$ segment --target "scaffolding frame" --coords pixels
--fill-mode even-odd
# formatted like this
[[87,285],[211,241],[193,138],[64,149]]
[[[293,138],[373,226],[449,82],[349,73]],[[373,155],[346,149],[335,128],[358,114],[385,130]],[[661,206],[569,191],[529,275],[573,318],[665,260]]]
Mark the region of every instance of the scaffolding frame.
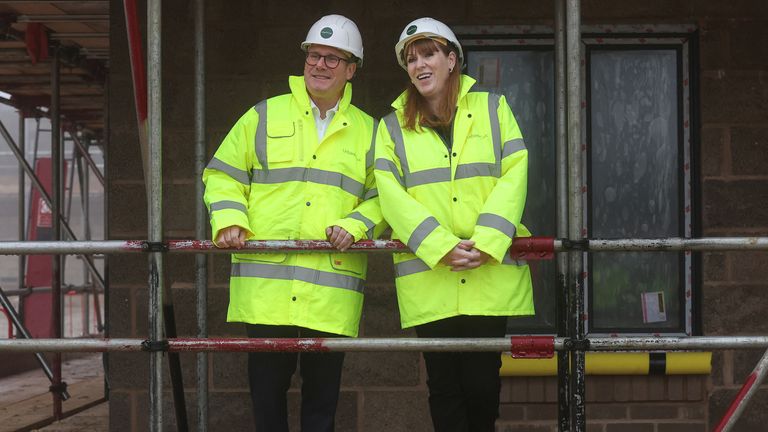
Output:
[[[54,58],[51,77],[53,91],[51,109],[54,161],[54,196],[49,198],[22,158],[19,162],[53,210],[55,233],[53,242],[15,242],[0,242],[0,254],[54,254],[54,297],[60,299],[60,255],[80,254],[98,286],[107,287],[88,256],[92,254],[147,253],[149,269],[149,339],[109,339],[73,340],[49,339],[0,341],[0,351],[37,352],[108,352],[117,351],[148,352],[150,356],[150,431],[161,431],[163,426],[162,397],[162,359],[165,352],[198,352],[198,429],[207,430],[207,352],[226,351],[512,351],[513,357],[558,357],[558,430],[586,431],[584,352],[589,351],[664,350],[768,348],[768,336],[702,337],[635,337],[587,338],[584,326],[583,269],[585,252],[610,251],[656,251],[665,250],[718,251],[768,250],[768,237],[631,239],[586,239],[582,232],[582,180],[580,51],[581,31],[580,0],[555,0],[555,53],[558,192],[557,239],[516,240],[512,254],[520,259],[547,259],[557,252],[559,280],[558,333],[556,337],[528,336],[488,339],[208,339],[206,316],[207,253],[233,253],[215,248],[210,241],[205,241],[206,223],[199,185],[197,190],[196,241],[163,241],[162,200],[161,0],[148,0],[147,14],[148,48],[147,64],[148,80],[144,77],[134,0],[124,0],[136,98],[136,105],[148,195],[148,241],[77,241],[61,215],[61,173],[58,54]],[[167,338],[165,310],[173,311],[169,294],[163,285],[164,253],[196,253],[197,321],[197,338]],[[201,174],[205,161],[205,139],[204,0],[195,0],[195,157],[196,175]],[[768,371],[768,355],[766,351],[716,430],[730,430]],[[334,249],[330,243],[323,241],[250,241],[244,249],[301,252]],[[393,252],[406,250],[400,242],[381,240],[357,243],[351,250],[355,252]],[[60,392],[54,391],[55,415],[61,416]],[[54,366],[54,387],[61,384],[60,363]],[[52,315],[60,322],[59,307],[52,307]],[[7,131],[0,124],[0,133],[12,144]],[[73,241],[61,240],[62,227]]]

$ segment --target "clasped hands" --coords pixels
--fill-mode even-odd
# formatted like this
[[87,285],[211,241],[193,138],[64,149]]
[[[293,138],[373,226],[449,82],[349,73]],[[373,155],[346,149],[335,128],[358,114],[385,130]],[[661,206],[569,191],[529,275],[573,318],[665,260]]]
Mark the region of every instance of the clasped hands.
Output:
[[[231,226],[221,230],[216,238],[215,245],[220,248],[228,248],[230,247],[238,249],[242,248],[245,244],[247,230],[237,226]],[[337,225],[326,228],[327,238],[335,248],[342,252],[349,248],[355,241],[354,237],[345,230]]]
[[475,242],[471,240],[461,240],[458,244],[441,259],[440,262],[450,267],[452,271],[462,271],[477,268],[486,263],[489,259],[489,255],[473,247]]

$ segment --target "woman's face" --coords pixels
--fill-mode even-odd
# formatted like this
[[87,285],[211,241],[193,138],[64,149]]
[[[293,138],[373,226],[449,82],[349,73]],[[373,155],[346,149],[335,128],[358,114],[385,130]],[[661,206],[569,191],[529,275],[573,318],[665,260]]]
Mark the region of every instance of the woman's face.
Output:
[[456,57],[455,53],[451,51],[447,55],[435,47],[432,49],[420,49],[409,45],[406,58],[407,70],[411,81],[422,96],[429,100],[440,97],[444,91],[448,89],[448,78],[456,63]]

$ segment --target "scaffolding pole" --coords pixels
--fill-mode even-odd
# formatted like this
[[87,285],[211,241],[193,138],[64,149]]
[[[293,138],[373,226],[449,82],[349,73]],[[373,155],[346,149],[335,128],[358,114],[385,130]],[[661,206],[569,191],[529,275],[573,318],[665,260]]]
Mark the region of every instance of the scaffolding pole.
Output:
[[[145,174],[149,188],[148,201],[148,223],[149,243],[158,244],[163,240],[162,208],[162,81],[161,20],[162,6],[160,0],[148,0],[147,8],[148,16],[147,21],[148,109],[148,170]],[[158,249],[149,255],[149,326],[152,343],[160,343],[164,338],[164,319],[163,302],[164,278],[163,255]],[[163,428],[163,386],[162,365],[163,353],[158,351],[150,355],[150,432],[161,432]]]
[[[209,240],[168,240],[161,242],[152,242],[145,240],[105,240],[103,241],[22,241],[0,241],[0,255],[68,254],[79,255],[137,253],[150,252],[157,248],[169,253],[216,254],[229,254],[250,251],[257,253],[273,252],[306,253],[336,250],[328,240],[248,240],[241,249],[218,248]],[[714,237],[695,239],[614,239],[610,240],[586,239],[581,242],[572,242],[566,239],[554,239],[547,237],[531,237],[529,238],[516,238],[510,250],[511,256],[516,259],[539,260],[552,258],[551,254],[574,251],[583,252],[640,251],[645,252],[686,251],[768,251],[768,237]],[[362,240],[351,245],[347,252],[352,253],[385,253],[410,252],[407,246],[396,240]]]
[[[50,113],[51,129],[52,181],[52,196],[53,200],[51,208],[52,213],[53,241],[61,241],[62,213],[62,170],[63,154],[60,119],[60,73],[59,69],[60,53],[59,48],[54,48],[51,66],[51,108]],[[62,308],[61,295],[62,255],[52,255],[52,292],[51,317],[54,338],[62,338]],[[53,406],[54,412],[53,417],[58,420],[62,418],[62,393],[66,388],[66,384],[62,383],[61,368],[61,353],[55,353],[52,360],[54,378],[50,388],[53,396]]]
[[[205,127],[206,123],[205,108],[206,104],[205,91],[206,74],[205,65],[205,0],[194,0],[195,25],[195,46],[194,50],[195,60],[195,178],[200,179],[206,163],[206,140]],[[208,258],[206,254],[198,253],[195,257],[196,270],[195,275],[197,327],[197,337],[206,339],[208,335],[207,314],[207,270]],[[206,432],[208,428],[208,358],[207,353],[197,353],[197,429],[201,432]],[[195,239],[205,240],[208,229],[208,220],[206,210],[203,203],[204,186],[199,180],[196,184],[196,206]]]
[[[584,237],[583,228],[582,155],[581,114],[581,31],[580,0],[566,0],[566,49],[568,149],[568,202],[569,222],[568,237],[570,241],[579,242]],[[568,281],[568,302],[570,326],[569,337],[573,340],[583,340],[585,336],[584,321],[583,253],[578,251],[569,252]],[[571,407],[571,430],[578,432],[586,432],[585,381],[585,355],[583,350],[575,350],[570,353],[570,370],[569,383]]]
[[[565,0],[555,0],[555,71],[556,125],[555,129],[557,168],[556,178],[557,184],[557,235],[561,238],[568,237],[568,158],[566,100],[566,62],[565,31]],[[569,356],[568,352],[559,351],[557,360],[558,378],[558,432],[566,432],[570,430],[570,377]],[[556,315],[557,335],[561,337],[568,336],[570,327],[567,298],[568,258],[567,254],[560,254],[557,258],[557,268]]]
[[[26,199],[25,174],[23,170],[21,162],[19,162],[18,183],[18,240],[23,243],[26,239],[26,215],[25,211],[26,203]],[[19,108],[19,128],[18,135],[20,147],[20,152],[25,158],[26,144],[25,112]],[[26,256],[18,256],[18,289],[22,291],[25,287],[25,280]]]
[[575,341],[569,338],[546,336],[512,336],[501,338],[215,338],[211,339],[189,338],[175,338],[158,342],[136,338],[94,339],[60,339],[0,340],[0,352],[93,352],[126,351],[154,353],[159,352],[357,352],[442,352],[465,351],[508,352],[519,358],[552,358],[555,351],[570,351],[575,349],[592,352],[652,351],[682,351],[768,348],[768,336],[670,337],[597,337],[583,339],[589,343],[581,347],[574,346]]

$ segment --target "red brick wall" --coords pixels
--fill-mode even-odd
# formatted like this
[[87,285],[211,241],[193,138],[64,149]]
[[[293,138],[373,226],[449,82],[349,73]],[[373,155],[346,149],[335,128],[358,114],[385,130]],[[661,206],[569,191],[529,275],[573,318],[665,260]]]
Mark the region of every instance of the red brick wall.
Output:
[[[392,57],[393,45],[404,23],[419,16],[432,15],[455,25],[510,24],[552,24],[553,2],[493,0],[405,1],[380,2],[283,0],[262,2],[230,0],[223,2],[206,2],[207,110],[209,155],[242,112],[263,98],[287,91],[286,75],[300,73],[303,62],[297,47],[310,24],[319,16],[331,12],[346,14],[359,24],[365,40],[366,62],[355,82],[354,102],[375,116],[385,114],[392,99],[397,95],[406,79]],[[583,2],[584,23],[694,23],[700,30],[701,143],[692,143],[699,153],[703,232],[705,236],[764,235],[768,227],[768,150],[768,3],[762,0],[651,0],[641,1],[592,0]],[[587,377],[587,411],[589,431],[710,431],[761,354],[758,350],[715,353],[711,377]],[[194,185],[200,180],[193,177],[193,22],[190,2],[170,0],[163,2],[163,67],[164,225],[167,238],[191,238],[194,234]],[[347,355],[337,431],[430,431],[426,397],[425,372],[417,353]],[[146,239],[146,208],[121,1],[112,0],[111,36],[109,180],[109,237],[113,239]],[[703,328],[706,335],[768,334],[766,282],[767,253],[709,253],[703,259]],[[109,328],[112,337],[147,337],[146,256],[114,256],[109,261]],[[112,354],[109,360],[111,431],[143,431],[147,429],[148,356],[142,354]],[[555,378],[509,378],[504,381],[499,431],[554,431],[556,411]],[[248,430],[250,418],[244,354],[210,354],[210,430]],[[412,331],[400,331],[388,257],[372,258],[361,336],[413,336]],[[181,336],[195,335],[194,257],[169,255],[165,260]],[[228,257],[216,256],[211,259],[208,321],[210,336],[245,336],[240,325],[224,323],[227,299]],[[767,422],[768,390],[762,388],[736,430],[762,430]],[[190,420],[195,418],[195,356],[185,354],[182,359]],[[289,396],[293,414],[298,410],[298,394],[295,388]],[[170,395],[166,397],[166,420],[173,423]]]

